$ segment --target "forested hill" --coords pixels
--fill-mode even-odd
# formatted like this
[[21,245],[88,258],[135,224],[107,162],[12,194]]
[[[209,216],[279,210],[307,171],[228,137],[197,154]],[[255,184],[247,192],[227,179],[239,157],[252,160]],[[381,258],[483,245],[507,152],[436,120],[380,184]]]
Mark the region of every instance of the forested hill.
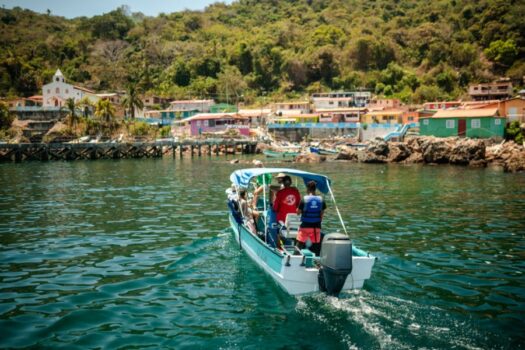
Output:
[[349,90],[364,87],[383,95],[399,97],[407,102],[463,97],[469,83],[487,81],[502,76],[509,76],[521,85],[525,69],[525,1],[483,0],[478,1],[444,0],[428,1],[398,0],[240,0],[230,5],[219,3],[210,6],[201,12],[188,11],[149,17],[120,8],[100,16],[69,19],[19,9],[0,9],[0,96],[11,95],[27,96],[40,92],[41,85],[47,83],[58,67],[63,71],[67,79],[99,91],[124,89],[127,84],[134,84],[144,91],[175,98],[204,97],[253,101],[255,96],[291,97],[310,92],[337,89]]

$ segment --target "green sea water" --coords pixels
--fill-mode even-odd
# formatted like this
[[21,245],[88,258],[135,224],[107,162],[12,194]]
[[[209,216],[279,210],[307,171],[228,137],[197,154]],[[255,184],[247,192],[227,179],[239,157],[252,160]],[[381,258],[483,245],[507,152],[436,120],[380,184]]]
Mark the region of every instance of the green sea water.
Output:
[[[230,165],[227,158],[202,158],[186,159],[55,162],[44,163],[0,164],[0,348],[22,348],[85,349],[89,348],[262,349],[513,349],[525,347],[525,174],[505,174],[495,170],[442,166],[413,166],[334,163],[301,166],[301,169],[325,173],[334,180],[334,193],[355,245],[379,257],[363,290],[347,293],[338,298],[316,295],[297,297],[288,296],[237,247],[228,228],[224,190],[229,186],[228,175],[243,164]],[[337,217],[329,201],[324,228],[336,228]]]

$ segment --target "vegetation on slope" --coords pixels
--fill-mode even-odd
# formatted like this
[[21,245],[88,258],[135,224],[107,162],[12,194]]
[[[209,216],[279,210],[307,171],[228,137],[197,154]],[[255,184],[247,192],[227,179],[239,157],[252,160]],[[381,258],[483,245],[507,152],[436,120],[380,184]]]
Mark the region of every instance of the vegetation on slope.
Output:
[[514,0],[439,0],[430,2],[409,0],[240,0],[230,5],[217,3],[200,12],[188,11],[149,17],[139,13],[131,14],[123,7],[101,16],[67,19],[16,8],[12,10],[0,9],[0,95],[31,95],[40,92],[41,85],[49,81],[56,68],[61,68],[67,78],[96,90],[122,90],[131,84],[142,90],[173,98],[207,97],[231,103],[240,101],[253,102],[257,96],[270,96],[274,99],[325,90],[366,88],[388,97],[398,97],[408,102],[464,97],[468,83],[489,81],[500,76],[510,76],[517,85],[522,85],[525,72],[525,2]]

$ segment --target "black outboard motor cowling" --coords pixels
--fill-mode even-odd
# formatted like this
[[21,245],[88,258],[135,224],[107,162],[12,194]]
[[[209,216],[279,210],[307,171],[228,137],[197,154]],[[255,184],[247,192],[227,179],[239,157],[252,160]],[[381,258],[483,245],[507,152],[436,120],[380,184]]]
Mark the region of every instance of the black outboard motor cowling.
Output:
[[320,262],[322,267],[320,270],[319,281],[320,289],[330,295],[337,296],[343,288],[347,277],[352,272],[352,243],[347,235],[338,233],[333,233],[325,236],[321,247]]

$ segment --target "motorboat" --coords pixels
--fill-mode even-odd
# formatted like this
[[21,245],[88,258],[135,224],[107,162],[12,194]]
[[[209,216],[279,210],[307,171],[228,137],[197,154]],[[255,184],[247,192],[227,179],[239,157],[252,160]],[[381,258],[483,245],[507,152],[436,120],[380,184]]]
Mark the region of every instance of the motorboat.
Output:
[[340,152],[335,149],[330,149],[319,147],[314,147],[312,146],[308,149],[310,149],[310,153],[316,153],[320,155],[336,155]]
[[267,157],[276,158],[294,158],[300,154],[300,152],[294,151],[279,151],[271,150],[267,149],[269,150],[263,150],[263,154]]
[[[376,258],[368,253],[354,246],[346,228],[340,212],[336,204],[329,178],[323,175],[294,169],[282,168],[252,168],[236,170],[230,175],[231,187],[226,190],[228,196],[229,220],[235,240],[239,247],[281,287],[292,296],[320,292],[324,292],[330,295],[337,295],[342,291],[362,288],[365,281],[371,277],[371,272]],[[297,180],[297,184],[315,181],[317,190],[332,200],[328,209],[335,209],[342,228],[330,233],[321,228],[321,247],[319,257],[309,249],[300,249],[295,245],[301,222],[299,215],[292,213],[287,214],[285,222],[276,223],[272,210],[271,200],[279,186],[264,182],[279,173],[283,173]],[[259,213],[257,221],[248,213],[243,213],[243,206],[238,195],[243,188],[249,194],[253,194],[257,177],[263,180],[263,193],[257,195],[260,202],[254,209]]]

